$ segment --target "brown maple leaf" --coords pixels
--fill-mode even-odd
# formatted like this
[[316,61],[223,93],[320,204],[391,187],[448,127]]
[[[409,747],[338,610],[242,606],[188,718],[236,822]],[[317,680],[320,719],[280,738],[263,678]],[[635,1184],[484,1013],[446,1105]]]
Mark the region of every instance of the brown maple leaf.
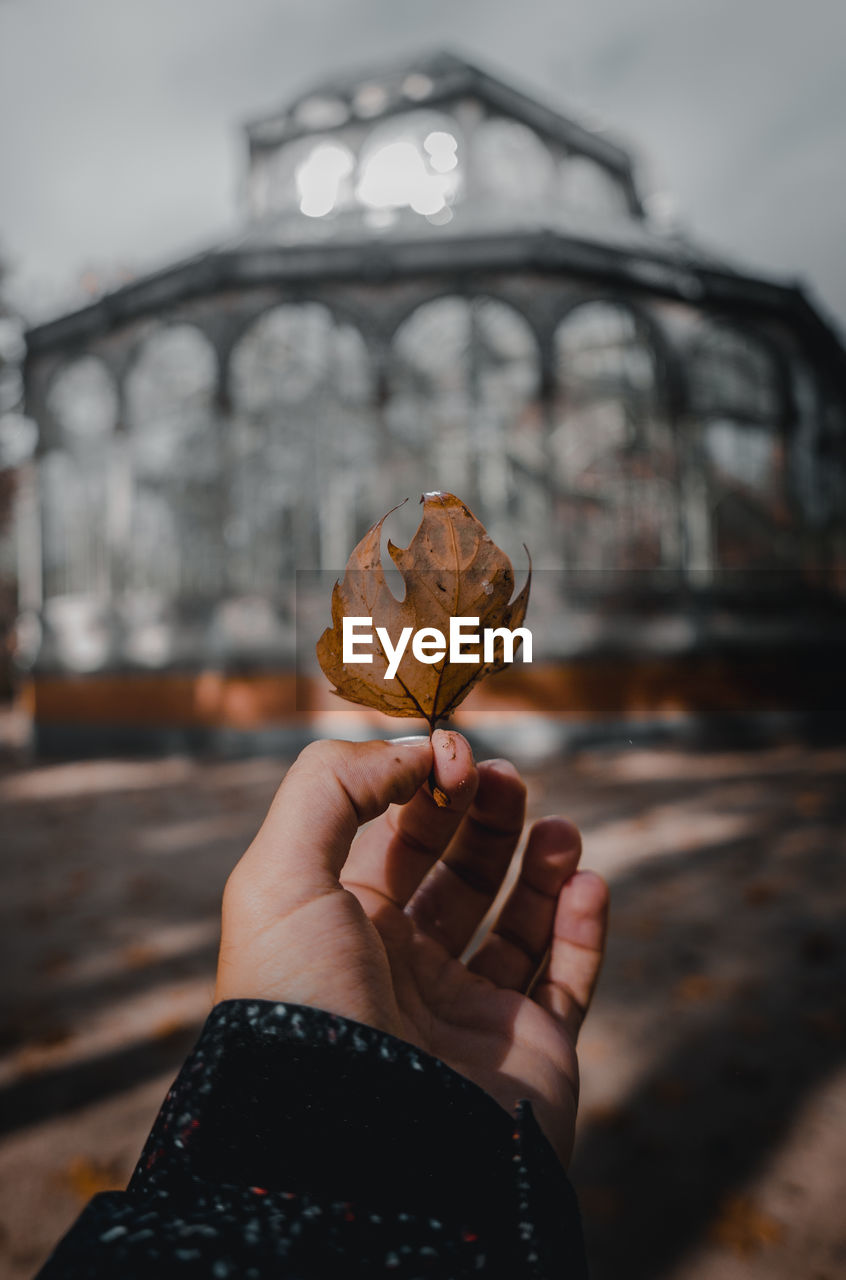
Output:
[[[376,627],[385,629],[395,650],[405,629],[434,628],[448,638],[451,618],[479,618],[472,632],[501,628],[511,631],[522,626],[528,602],[531,576],[513,601],[514,575],[511,562],[464,503],[450,493],[429,493],[420,498],[424,508],[421,523],[407,548],[388,542],[388,551],[404,580],[405,597],[399,601],[391,590],[381,564],[381,536],[385,515],[367,532],[349,558],[343,581],[335,584],[332,597],[332,623],[317,643],[317,656],[323,671],[335,686],[334,692],[347,700],[375,708],[392,716],[424,718],[433,729],[438,720],[447,718],[481,679],[506,665],[506,652],[501,638],[496,640],[492,660],[469,663],[451,662],[448,648],[442,659],[430,664],[417,659],[409,642],[390,679],[391,657],[376,635]],[[352,665],[343,661],[343,618],[371,618],[373,627],[372,662]],[[483,651],[469,645],[464,652]]]

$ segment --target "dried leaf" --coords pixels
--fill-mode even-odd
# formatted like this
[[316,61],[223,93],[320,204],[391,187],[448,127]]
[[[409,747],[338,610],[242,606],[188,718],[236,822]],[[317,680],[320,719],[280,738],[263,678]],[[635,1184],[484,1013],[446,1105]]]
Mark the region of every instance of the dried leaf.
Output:
[[713,978],[705,974],[693,974],[686,975],[678,980],[673,989],[673,996],[682,1003],[696,1003],[712,999],[718,992],[717,984]]
[[136,943],[128,946],[123,950],[121,957],[124,967],[131,970],[148,967],[160,958],[160,954],[155,947],[147,943]]
[[350,555],[343,581],[335,585],[332,598],[332,626],[325,631],[317,645],[318,661],[340,697],[395,716],[425,718],[433,728],[438,720],[447,718],[481,679],[505,665],[502,643],[497,644],[493,661],[474,664],[450,663],[449,654],[431,666],[416,660],[409,644],[392,679],[385,679],[390,660],[374,637],[372,664],[343,664],[342,626],[344,617],[372,617],[374,627],[384,627],[395,646],[404,628],[435,628],[448,637],[450,617],[479,617],[479,630],[504,627],[513,630],[522,625],[528,603],[531,575],[513,602],[514,574],[510,560],[495,544],[466,505],[450,493],[428,493],[421,500],[424,508],[421,522],[407,549],[388,542],[388,551],[405,581],[405,598],[400,602],[392,592],[381,565],[381,534],[385,516],[372,527]]
[[720,1207],[718,1213],[710,1228],[711,1237],[716,1243],[742,1257],[748,1257],[767,1245],[775,1244],[782,1240],[784,1233],[783,1225],[759,1209],[748,1196],[736,1194],[727,1196]]
[[80,1202],[86,1202],[99,1193],[122,1189],[126,1179],[117,1159],[107,1162],[89,1159],[83,1155],[73,1158],[59,1176],[59,1181],[73,1192]]

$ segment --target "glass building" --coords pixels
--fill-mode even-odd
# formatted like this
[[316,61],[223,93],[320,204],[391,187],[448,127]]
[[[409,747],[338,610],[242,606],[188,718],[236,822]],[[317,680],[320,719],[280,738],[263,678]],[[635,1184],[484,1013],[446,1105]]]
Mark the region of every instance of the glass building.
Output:
[[[654,223],[644,210],[627,150],[461,59],[444,53],[315,86],[281,110],[246,126],[248,218],[232,240],[126,286],[27,334],[26,407],[39,426],[36,479],[19,511],[19,537],[27,547],[20,632],[41,739],[65,744],[81,725],[254,727],[285,717],[272,673],[292,662],[294,570],[341,567],[362,532],[398,500],[442,488],[462,496],[519,564],[525,542],[537,567],[558,571],[546,607],[568,609],[556,659],[587,674],[602,655],[615,654],[617,689],[606,715],[696,703],[705,664],[730,651],[760,672],[762,645],[775,672],[843,631],[840,606],[846,591],[846,354],[800,286],[755,276]],[[650,704],[642,675],[659,657],[667,673]]]

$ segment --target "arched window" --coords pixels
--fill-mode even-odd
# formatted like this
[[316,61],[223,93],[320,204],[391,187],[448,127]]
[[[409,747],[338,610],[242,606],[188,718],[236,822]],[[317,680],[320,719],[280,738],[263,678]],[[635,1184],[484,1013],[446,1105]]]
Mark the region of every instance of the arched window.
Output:
[[473,134],[473,158],[474,192],[483,197],[489,197],[510,206],[528,206],[536,210],[548,206],[554,187],[556,175],[555,161],[549,149],[537,134],[523,123],[510,119],[496,117],[483,122]]
[[558,168],[557,195],[563,209],[581,216],[608,218],[627,216],[631,213],[627,195],[621,181],[608,170],[587,156],[569,155],[562,159]]
[[787,495],[783,433],[784,407],[777,367],[768,348],[754,334],[707,319],[700,327],[688,350],[689,400],[697,449],[691,464],[701,470],[700,484],[709,539],[702,555],[712,567],[740,570],[793,564],[800,552],[791,529],[792,515]]
[[230,586],[238,592],[266,592],[283,601],[286,576],[295,569],[322,566],[341,570],[355,540],[362,533],[361,496],[372,479],[376,449],[373,414],[373,382],[369,355],[360,333],[317,303],[279,305],[255,320],[233,349],[230,361],[230,392],[233,408],[231,479],[229,510],[225,526]]
[[758,495],[765,500],[773,496],[776,488],[778,443],[772,426],[748,423],[741,424],[729,418],[714,418],[705,423],[704,440],[706,456],[712,470],[723,481]]
[[362,146],[355,189],[356,198],[363,207],[378,212],[409,210],[437,221],[443,220],[463,190],[466,163],[462,133],[454,118],[446,114],[427,110],[420,110],[395,116],[374,127]]
[[783,414],[783,407],[777,372],[773,359],[766,347],[752,335],[728,326],[705,322],[693,342],[689,354],[688,373],[690,401],[693,413],[702,418],[728,418],[733,420],[777,424]]
[[300,212],[309,217],[319,217],[349,206],[353,201],[353,177],[356,160],[354,153],[342,140],[331,135],[313,135],[285,144],[264,160],[261,169],[261,187],[255,194],[258,212]]
[[212,598],[220,587],[220,554],[221,458],[218,419],[215,404],[217,385],[217,357],[209,340],[199,329],[186,323],[156,328],[143,343],[126,378],[126,407],[133,486],[133,499],[127,570],[129,588],[169,596]]
[[649,327],[623,304],[599,301],[578,305],[559,323],[554,336],[557,394],[552,445],[567,563],[577,569],[642,569],[676,565],[679,556],[675,450],[663,413],[659,363]]
[[540,547],[539,536],[544,527],[545,458],[539,402],[539,356],[533,332],[523,317],[506,303],[487,297],[468,299],[451,296],[420,305],[398,329],[392,346],[386,423],[395,445],[394,484],[403,495],[435,489],[453,490],[468,501],[495,537],[513,541],[515,553],[524,540]]
[[54,449],[45,454],[39,461],[39,484],[41,501],[45,596],[49,598],[73,594],[86,595],[91,589],[90,545],[92,532],[91,511],[87,509],[83,470],[68,450]]
[[50,383],[47,396],[47,407],[60,430],[63,444],[72,448],[102,447],[114,429],[118,414],[118,399],[116,387],[109,371],[99,358],[84,355],[63,366]]
[[[816,522],[829,527],[835,523],[842,525],[846,516],[846,409],[842,402],[832,400],[824,404],[821,420],[818,446],[822,479],[817,504]],[[841,575],[842,592],[846,594],[846,571]],[[844,551],[840,550],[839,555],[842,569]]]
[[126,390],[128,423],[131,435],[133,457],[137,471],[152,476],[167,476],[176,471],[184,477],[214,473],[216,469],[215,451],[210,430],[217,385],[217,358],[210,341],[194,325],[178,324],[157,329],[145,341],[127,377]]
[[452,205],[461,194],[465,178],[466,157],[462,131],[453,117],[445,112],[421,109],[388,116],[364,135],[314,134],[288,142],[257,162],[253,167],[251,197],[255,212],[300,213],[316,220],[353,208],[373,214],[378,222],[401,213],[429,218],[436,223],[448,221]]
[[55,596],[44,600],[44,651],[63,668],[77,672],[91,672],[102,668],[108,659],[112,641],[112,631],[108,609],[104,602],[92,596],[73,593]]
[[114,460],[114,431],[118,414],[118,398],[114,381],[102,361],[92,356],[81,356],[62,366],[49,385],[46,404],[56,429],[55,445],[39,462],[44,534],[43,552],[46,596],[70,595],[106,597],[110,589],[109,543],[109,510],[114,497],[111,484]]

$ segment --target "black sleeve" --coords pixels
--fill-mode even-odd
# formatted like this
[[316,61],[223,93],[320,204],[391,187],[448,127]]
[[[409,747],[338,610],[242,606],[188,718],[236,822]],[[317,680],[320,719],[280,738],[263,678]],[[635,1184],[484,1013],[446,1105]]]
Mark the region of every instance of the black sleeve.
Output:
[[370,1027],[308,1007],[237,999],[216,1006],[161,1108],[127,1191],[96,1195],[50,1257],[38,1280],[107,1277],[209,1277],[213,1280],[315,1280],[327,1277],[483,1277],[583,1280],[586,1274],[579,1213],[572,1187],[525,1101],[512,1119],[486,1092],[414,1046]]

